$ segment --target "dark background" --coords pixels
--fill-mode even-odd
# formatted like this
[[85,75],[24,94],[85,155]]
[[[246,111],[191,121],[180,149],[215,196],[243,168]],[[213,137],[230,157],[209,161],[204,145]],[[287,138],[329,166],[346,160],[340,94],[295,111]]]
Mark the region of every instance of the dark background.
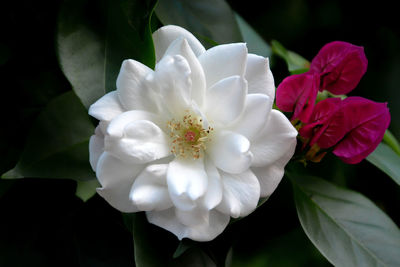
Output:
[[[133,261],[133,248],[131,236],[123,223],[121,215],[97,196],[85,203],[75,197],[75,182],[64,180],[26,179],[22,180],[0,180],[0,266],[131,266]],[[317,1],[293,0],[265,1],[261,7],[259,1],[241,1],[228,1],[234,10],[242,16],[268,41],[276,39],[286,47],[311,60],[325,43],[336,40],[346,41],[364,47],[369,63],[367,73],[352,94],[366,97],[379,102],[387,102],[392,115],[391,131],[400,138],[400,48],[400,34],[398,10],[392,1]],[[70,89],[70,85],[63,75],[57,62],[55,43],[56,20],[60,1],[23,1],[2,2],[0,10],[0,86],[1,93],[0,174],[14,167],[32,122],[50,99]],[[230,226],[224,234],[214,242],[214,246],[230,247],[229,241],[234,239],[233,250],[237,264],[245,264],[263,266],[267,261],[270,265],[299,266],[322,266],[327,264],[313,247],[300,229],[288,181],[284,180],[277,191],[264,206],[248,217]],[[388,177],[365,161],[355,167],[346,165],[329,156],[325,161],[315,168],[315,172],[325,173],[328,179],[361,192],[374,201],[400,226],[400,217],[397,208],[400,202],[398,186]],[[277,84],[288,74],[282,61],[274,57],[273,70]],[[260,253],[267,256],[257,258]],[[291,261],[291,257],[296,260],[296,264]]]

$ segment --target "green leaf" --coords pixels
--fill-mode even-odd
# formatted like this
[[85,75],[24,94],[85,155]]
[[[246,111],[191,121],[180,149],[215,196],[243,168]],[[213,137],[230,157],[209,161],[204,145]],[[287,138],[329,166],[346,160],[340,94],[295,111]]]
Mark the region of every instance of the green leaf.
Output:
[[[105,84],[105,44],[104,19],[101,14],[97,14],[98,8],[90,9],[88,0],[80,1],[65,1],[62,7],[58,18],[57,47],[59,62],[64,73],[71,84],[75,92],[87,109],[94,102],[106,93]],[[97,24],[91,22],[91,20],[97,21]]]
[[121,67],[122,61],[126,59],[135,59],[153,69],[155,65],[155,52],[152,37],[152,33],[150,25],[151,16],[157,0],[127,0],[115,1],[109,0],[107,10],[108,10],[106,43],[105,58],[105,70],[106,80],[105,78],[106,93],[116,89],[116,80]]
[[164,260],[163,262],[162,257],[156,256],[157,254],[152,247],[151,241],[146,236],[146,230],[148,222],[146,220],[144,213],[138,213],[133,215],[133,233],[134,249],[135,263],[137,267],[146,266],[163,266]]
[[83,181],[77,181],[77,186],[75,195],[83,201],[85,202],[95,195],[96,191],[96,188],[101,187],[101,186],[97,179],[91,179],[93,180]]
[[177,258],[179,257],[189,249],[193,247],[195,245],[194,241],[193,241],[189,239],[184,239],[182,240],[181,240],[178,246],[173,255],[173,258]]
[[168,244],[168,239],[165,239],[165,230],[159,228],[153,229],[156,227],[149,224],[147,220],[144,212],[139,212],[141,213],[129,214],[133,221],[133,232],[134,250],[135,262],[137,267],[150,267],[167,266],[168,261],[172,258],[172,253],[169,255],[168,250],[177,246]]
[[197,246],[190,248],[182,255],[178,258],[173,260],[169,266],[177,267],[198,266],[213,267],[217,267],[217,265],[211,257],[198,246]]
[[[222,0],[207,0],[201,1],[179,0],[159,0],[159,1],[155,10],[157,16],[164,25],[172,24],[180,26],[191,32],[199,38],[206,37],[220,44],[227,43],[238,42],[242,41],[242,37],[239,28],[232,10],[226,2]],[[202,40],[205,46],[209,46],[209,42]]]
[[52,178],[68,178],[78,180],[87,180],[95,178],[94,173],[91,168],[89,163],[88,146],[89,138],[94,133],[94,128],[85,109],[75,94],[71,90],[56,98],[49,103],[40,114],[34,123],[28,136],[25,148],[15,168],[4,174],[1,178],[18,178],[29,177]]
[[232,246],[228,251],[228,252],[225,259],[225,267],[230,267],[232,266],[233,258],[233,251]]
[[252,53],[266,57],[272,56],[271,55],[271,48],[267,43],[242,17],[236,13],[235,12],[235,17],[244,40],[246,42],[249,52]]
[[116,81],[123,59],[135,59],[153,68],[155,63],[155,57],[150,26],[150,19],[156,0],[141,1],[137,0],[105,1],[89,1],[73,0],[65,2],[59,15],[57,41],[58,55],[62,70],[70,82],[75,92],[86,108],[106,93],[115,89]]
[[367,158],[368,161],[384,172],[389,176],[400,186],[400,159],[399,155],[394,152],[389,146],[384,143],[380,143],[373,153],[370,154]]
[[396,152],[400,157],[400,145],[398,141],[394,135],[388,130],[387,129],[384,135],[383,140],[394,152]]
[[272,42],[271,40],[271,46],[272,52],[280,57],[286,61],[288,68],[289,72],[292,74],[299,74],[308,71],[310,64],[310,62],[305,59],[298,54],[287,49],[277,41],[273,40]]
[[278,236],[272,239],[263,240],[263,246],[250,252],[246,251],[240,251],[237,247],[233,247],[233,252],[232,267],[243,267],[266,266],[278,266],[291,267],[312,266],[316,266],[320,267],[325,266],[331,266],[328,261],[324,258],[312,244],[304,233],[304,232],[299,225],[296,229],[284,234]]
[[288,176],[293,184],[296,206],[301,225],[312,242],[333,265],[340,266],[400,266],[400,231],[393,221],[372,202],[361,194],[348,190],[340,188],[320,178],[304,176],[289,172]]

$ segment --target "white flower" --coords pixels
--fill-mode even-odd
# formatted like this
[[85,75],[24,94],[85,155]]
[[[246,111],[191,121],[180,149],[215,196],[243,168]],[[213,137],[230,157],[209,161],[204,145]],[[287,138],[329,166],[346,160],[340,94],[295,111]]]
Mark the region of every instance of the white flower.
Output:
[[153,33],[157,63],[154,71],[137,61],[127,59],[123,62],[117,82],[117,90],[105,95],[90,107],[89,114],[98,119],[100,123],[90,141],[90,162],[102,186],[97,192],[114,207],[123,212],[145,211],[149,222],[171,231],[180,239],[185,237],[199,241],[212,240],[224,230],[231,217],[236,218],[248,215],[256,208],[260,197],[269,197],[278,185],[284,173],[284,167],[294,153],[297,132],[283,114],[276,110],[272,110],[275,88],[272,74],[269,68],[268,59],[248,53],[245,43],[220,45],[206,50],[194,36],[184,29],[176,26],[166,26]]

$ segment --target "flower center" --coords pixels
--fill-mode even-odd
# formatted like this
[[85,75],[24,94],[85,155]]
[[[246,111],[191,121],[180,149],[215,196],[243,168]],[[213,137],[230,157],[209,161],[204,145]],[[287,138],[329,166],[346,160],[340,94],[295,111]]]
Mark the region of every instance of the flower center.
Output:
[[192,131],[188,130],[185,134],[186,142],[194,142],[196,137],[196,133]]
[[196,159],[200,158],[203,154],[206,148],[206,144],[210,139],[210,132],[214,129],[210,127],[205,129],[203,125],[203,121],[201,117],[194,115],[190,114],[187,110],[185,115],[184,115],[182,120],[177,120],[173,119],[167,122],[168,128],[170,129],[171,145],[171,152],[176,156],[185,157],[183,158],[190,157]]

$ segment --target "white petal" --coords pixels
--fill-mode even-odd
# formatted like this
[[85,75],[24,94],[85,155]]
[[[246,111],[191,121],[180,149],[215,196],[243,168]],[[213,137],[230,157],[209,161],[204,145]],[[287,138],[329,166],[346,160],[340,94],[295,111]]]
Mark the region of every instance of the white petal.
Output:
[[137,61],[128,59],[130,60],[125,60],[122,64],[120,72],[117,79],[117,93],[120,101],[124,107],[128,110],[143,110],[152,112],[157,113],[159,108],[156,101],[158,98],[151,88],[147,85],[146,78],[147,75],[153,72],[150,68]]
[[187,226],[193,226],[200,225],[209,224],[209,210],[204,209],[200,208],[195,208],[195,209],[188,211],[186,211],[178,209],[175,210],[175,214],[179,221],[183,224]]
[[188,31],[178,26],[172,25],[168,25],[163,27],[162,27],[153,33],[153,39],[155,47],[156,55],[156,61],[158,62],[163,56],[165,52],[172,42],[177,39],[182,37],[186,39],[194,53],[197,57],[201,54],[205,52],[205,49],[199,41]]
[[208,184],[206,192],[202,200],[202,206],[207,209],[210,210],[217,206],[221,201],[222,199],[222,184],[221,180],[220,175],[216,167],[211,160],[206,157],[205,162],[205,168],[208,178]]
[[105,139],[105,150],[111,153],[122,160],[139,164],[141,163],[145,163],[166,157],[171,154],[169,143],[169,138],[157,125],[150,121],[146,120],[137,120],[126,125],[123,131],[123,137],[121,138],[108,135]]
[[243,110],[246,97],[247,93],[247,83],[245,79],[239,76],[232,76],[227,78],[226,78],[219,81],[206,91],[206,110],[205,112],[208,118],[209,119],[214,121],[223,125],[227,125],[233,121],[240,115]]
[[153,75],[148,75],[148,81],[152,86],[159,93],[164,104],[164,108],[168,111],[168,110],[175,116],[183,116],[184,111],[188,108],[191,103],[191,88],[192,90],[191,72],[189,64],[185,58],[180,55],[172,56],[166,56],[156,65],[156,69]]
[[219,45],[214,47],[208,50],[199,57],[199,61],[203,67],[206,79],[207,88],[211,87],[215,83],[221,80],[230,76],[238,75],[243,77],[245,73],[246,64],[247,56],[247,48],[245,43],[236,43],[232,44]]
[[236,132],[245,136],[251,143],[254,138],[264,126],[268,120],[269,114],[272,108],[272,102],[269,97],[263,94],[248,94],[246,100],[244,110],[240,117],[230,126],[229,125],[229,130]]
[[108,121],[112,120],[115,117],[120,114],[125,110],[122,106],[117,95],[116,91],[112,91],[102,97],[89,107],[89,114],[99,120],[103,120]]
[[190,158],[189,159],[175,158],[169,165],[167,176],[167,182],[171,198],[176,207],[182,210],[192,210],[196,205],[195,201],[205,194],[207,187],[208,178],[204,168],[204,163],[203,159],[198,159],[194,160]]
[[251,169],[257,177],[260,183],[260,197],[269,197],[274,191],[278,185],[282,178],[284,174],[284,168],[291,158],[292,157],[296,147],[296,142],[293,142],[291,147],[285,152],[287,153],[273,163],[262,167],[251,167]]
[[99,181],[103,188],[98,188],[97,191],[111,206],[123,212],[134,212],[138,211],[137,207],[129,200],[129,194],[133,183],[137,175],[141,172],[144,167],[144,165],[127,164],[116,158],[107,152],[104,152],[100,157],[97,165],[96,174]]
[[249,168],[251,164],[253,156],[250,151],[250,143],[247,138],[242,135],[238,134],[228,131],[219,131],[213,135],[211,141],[207,146],[206,152],[210,157],[217,168],[229,173],[241,173]]
[[197,106],[195,102],[192,102],[191,109],[190,111],[195,115],[197,115],[202,121],[202,128],[207,130],[210,125],[209,126],[209,122],[206,116],[202,110]]
[[254,139],[251,143],[251,147],[250,149],[254,156],[252,166],[259,167],[267,165],[272,163],[276,161],[284,155],[296,145],[296,141],[297,131],[292,125],[288,119],[281,112],[276,110],[272,110],[270,114],[268,122],[264,126],[260,132]]
[[249,170],[239,174],[230,174],[221,172],[221,178],[223,185],[223,197],[222,201],[218,207],[217,205],[217,210],[227,214],[234,218],[243,217],[249,215],[257,206],[260,196],[260,185],[258,180],[256,176]]
[[215,210],[211,210],[209,214],[209,223],[204,223],[193,226],[187,226],[181,223],[176,216],[174,209],[169,209],[164,211],[156,212],[146,212],[146,215],[149,222],[165,229],[171,232],[177,236],[181,240],[184,238],[189,238],[196,241],[211,241],[220,234],[221,234],[228,224],[230,219],[229,215],[221,213]]
[[99,158],[104,151],[104,137],[99,124],[99,126],[96,127],[95,134],[90,137],[89,144],[89,161],[93,170],[96,171],[96,169]]
[[271,71],[269,66],[269,62],[268,58],[264,58],[264,57],[252,54],[248,54],[247,61],[246,72],[245,77],[248,82],[248,88],[249,94],[253,94],[257,93],[264,94],[268,95],[273,102],[275,95],[275,89],[274,78]]
[[126,126],[131,123],[135,121],[142,120],[146,120],[154,122],[156,124],[161,126],[163,123],[159,116],[156,115],[156,114],[145,111],[137,110],[132,110],[134,111],[129,111],[125,112],[114,118],[108,126],[106,131],[107,135],[109,135],[116,138],[122,138],[124,135],[124,131]]
[[[110,122],[111,121],[100,121],[98,125],[99,131],[103,137],[103,139],[107,131],[107,127],[109,126]],[[96,127],[96,131],[98,130]]]
[[203,104],[206,86],[205,75],[202,67],[196,56],[192,50],[187,40],[183,38],[179,38],[173,42],[167,50],[165,54],[171,56],[180,55],[184,57],[187,61],[190,67],[191,72],[190,76],[192,83],[192,90],[191,94],[192,100],[196,102],[198,106],[202,106]]
[[138,207],[138,209],[143,211],[158,210],[163,210],[174,206],[169,196],[166,180],[166,175],[168,167],[168,164],[154,164],[146,167],[138,176],[134,183],[130,192],[130,198],[134,204]]

